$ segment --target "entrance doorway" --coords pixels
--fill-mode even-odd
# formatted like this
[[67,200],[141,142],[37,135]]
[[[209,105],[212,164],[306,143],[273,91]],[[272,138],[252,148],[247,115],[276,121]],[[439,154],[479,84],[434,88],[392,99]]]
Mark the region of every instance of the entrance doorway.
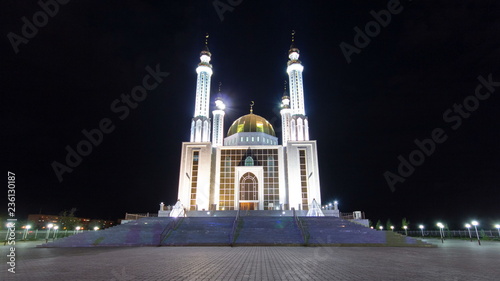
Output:
[[258,210],[258,202],[240,202],[239,205],[239,209],[242,210]]

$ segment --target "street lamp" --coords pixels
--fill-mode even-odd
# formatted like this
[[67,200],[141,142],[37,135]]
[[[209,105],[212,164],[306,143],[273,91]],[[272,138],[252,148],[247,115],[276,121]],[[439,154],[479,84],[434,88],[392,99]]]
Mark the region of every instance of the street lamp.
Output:
[[500,224],[496,224],[495,227],[496,228],[497,228],[499,235],[500,238]]
[[420,230],[421,228],[422,237],[424,237],[424,233],[423,228],[424,230],[424,225],[419,225]]
[[30,225],[26,225],[25,228],[24,234],[23,236],[23,240],[26,240],[28,233],[28,232],[31,227]]
[[77,233],[75,234],[79,233],[79,232],[81,228],[82,227],[79,226],[75,227],[75,231],[74,234]]
[[477,226],[480,224],[476,221],[472,221],[471,223],[475,228],[476,233],[478,241],[478,244],[481,245],[480,238],[478,233]]
[[383,226],[379,226],[379,228],[382,232],[383,229]]
[[468,230],[469,235],[471,243],[472,241],[472,239],[470,229],[471,225],[468,223],[466,224],[465,225],[465,226]]
[[54,240],[56,238],[56,234],[59,227],[56,225],[52,228],[54,228],[53,237]]
[[405,231],[405,235],[408,236],[407,232],[407,228],[408,228],[406,225],[404,226],[403,227]]
[[50,234],[50,229],[55,225],[51,224],[48,224],[47,226],[48,230],[47,228],[46,239],[46,243],[48,243],[49,236]]
[[442,243],[444,243],[444,240],[443,235],[444,237],[443,233],[444,235],[443,231],[444,225],[442,223],[438,222],[437,225],[440,229],[440,234]]
[[100,230],[98,229],[100,228],[96,226],[92,229],[94,229],[94,231]]
[[390,226],[392,232],[394,230],[394,226]]
[[[5,236],[5,241],[9,240],[8,239],[9,234],[9,230],[7,228],[6,238]],[[8,228],[12,227],[12,224],[11,223],[7,223],[6,226]]]

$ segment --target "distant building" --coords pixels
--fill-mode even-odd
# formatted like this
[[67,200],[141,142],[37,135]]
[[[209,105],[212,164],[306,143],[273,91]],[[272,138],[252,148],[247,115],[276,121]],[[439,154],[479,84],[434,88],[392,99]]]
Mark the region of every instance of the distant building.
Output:
[[116,221],[103,220],[86,218],[72,217],[67,217],[65,218],[57,215],[37,214],[28,214],[28,221],[31,225],[33,229],[45,229],[49,223],[50,224],[58,225],[60,230],[68,229],[72,231],[75,226],[79,226],[83,229],[89,229],[95,226],[99,227],[101,229],[111,227],[116,225]]

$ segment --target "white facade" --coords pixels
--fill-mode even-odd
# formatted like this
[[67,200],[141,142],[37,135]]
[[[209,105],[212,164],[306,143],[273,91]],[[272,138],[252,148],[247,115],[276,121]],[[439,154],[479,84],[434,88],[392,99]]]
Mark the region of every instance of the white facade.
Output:
[[216,101],[216,107],[213,113],[212,137],[210,142],[210,120],[208,113],[212,67],[209,63],[211,56],[207,48],[200,57],[201,62],[197,69],[198,76],[196,90],[195,114],[192,121],[190,142],[183,142],[182,147],[178,198],[187,210],[289,210],[293,208],[297,210],[308,210],[314,200],[321,205],[320,185],[316,141],[309,139],[309,125],[305,111],[302,75],[303,67],[298,59],[300,51],[292,45],[289,52],[289,58],[287,70],[290,83],[290,98],[284,95],[281,113],[282,119],[282,145],[278,145],[278,139],[272,126],[266,119],[251,112],[235,120],[224,138],[224,105],[220,96]]

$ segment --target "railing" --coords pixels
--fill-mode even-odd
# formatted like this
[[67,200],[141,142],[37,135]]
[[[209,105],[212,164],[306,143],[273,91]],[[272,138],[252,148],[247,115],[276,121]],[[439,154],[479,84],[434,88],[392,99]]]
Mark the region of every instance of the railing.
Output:
[[156,213],[149,213],[150,212],[146,213],[132,214],[126,213],[125,218],[125,220],[136,220],[140,218],[151,217],[158,217],[158,214]]
[[[345,220],[351,220],[355,219],[354,214],[355,213],[340,213],[340,218],[344,219]],[[365,213],[363,212],[361,212],[361,218],[359,219],[365,219]]]
[[309,235],[308,234],[304,228],[301,222],[296,214],[296,212],[294,208],[292,208],[292,211],[295,222],[300,231],[302,237],[304,242],[304,245],[307,245],[309,239]]
[[[473,227],[470,231],[470,237],[468,230],[444,230],[444,237],[454,238],[458,238],[477,239],[476,233]],[[487,238],[498,239],[500,234],[497,230],[488,230],[478,229],[478,233],[481,239]],[[423,235],[425,237],[440,237],[440,230],[425,230],[424,228]],[[422,237],[422,230],[407,230],[408,236],[418,237]],[[400,234],[405,234],[404,230],[393,231]]]
[[231,232],[229,234],[229,242],[230,246],[233,246],[234,244],[235,239],[235,235],[237,227],[239,220],[240,214],[240,210],[238,210],[234,222],[233,220],[233,224]]
[[181,222],[184,218],[182,217],[175,217],[165,228],[160,235],[160,239],[158,247],[159,246],[161,246],[163,242],[173,230],[177,228],[177,227]]

